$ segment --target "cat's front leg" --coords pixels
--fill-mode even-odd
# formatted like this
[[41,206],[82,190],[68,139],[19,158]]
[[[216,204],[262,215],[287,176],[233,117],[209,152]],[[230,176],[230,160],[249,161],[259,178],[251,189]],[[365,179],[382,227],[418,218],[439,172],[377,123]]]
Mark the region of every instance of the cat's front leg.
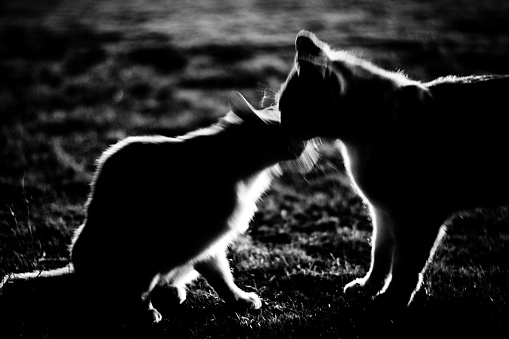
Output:
[[370,269],[365,277],[357,279],[347,284],[344,288],[345,293],[360,292],[373,296],[377,294],[383,287],[391,269],[394,250],[394,235],[393,230],[394,226],[394,222],[389,214],[380,209],[371,206],[371,214],[373,219],[372,251]]
[[195,263],[195,268],[208,282],[225,302],[233,304],[235,307],[251,309],[257,309],[261,307],[262,303],[259,297],[255,293],[242,291],[234,282],[232,274],[229,265],[225,250],[221,250],[213,255],[202,261]]
[[375,302],[380,308],[396,310],[400,310],[406,307],[411,301],[416,291],[419,289],[422,282],[422,274],[428,261],[433,255],[436,248],[442,237],[440,230],[444,219],[440,216],[436,215],[426,216],[422,213],[415,213],[405,218],[401,218],[395,228],[395,246],[392,270],[392,277],[385,289],[376,297]]
[[141,302],[142,308],[140,311],[142,315],[141,319],[150,323],[157,323],[162,320],[162,316],[157,309],[154,308],[151,301],[151,294],[154,288],[157,284],[159,280],[159,275],[157,275],[153,278],[148,290],[141,295]]

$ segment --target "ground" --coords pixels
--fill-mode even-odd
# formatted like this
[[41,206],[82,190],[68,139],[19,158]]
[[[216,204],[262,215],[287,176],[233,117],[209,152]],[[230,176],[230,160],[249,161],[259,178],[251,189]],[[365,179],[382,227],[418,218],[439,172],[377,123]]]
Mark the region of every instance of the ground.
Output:
[[[177,135],[208,124],[227,112],[227,95],[232,90],[240,91],[254,104],[259,103],[264,92],[277,90],[289,71],[293,61],[295,35],[302,29],[310,30],[337,49],[347,49],[390,70],[402,70],[412,78],[425,81],[449,74],[462,75],[509,72],[509,2],[493,0],[480,2],[468,1],[281,1],[165,1],[131,0],[37,1],[19,0],[0,3],[0,275],[64,266],[68,260],[67,247],[74,231],[84,219],[84,207],[97,157],[110,144],[126,136],[149,134]],[[373,319],[367,299],[343,296],[342,285],[365,273],[369,264],[371,221],[361,199],[351,190],[338,151],[330,144],[325,144],[322,161],[306,176],[289,170],[273,186],[262,201],[248,233],[229,251],[234,273],[239,285],[260,295],[264,303],[261,312],[242,314],[229,310],[202,279],[191,287],[186,303],[168,310],[165,320],[153,327],[142,329],[119,328],[96,337],[269,338],[357,338],[396,332],[405,337],[507,337],[509,333],[509,218],[507,208],[480,210],[451,219],[446,236],[426,274],[425,283],[403,320],[396,323]],[[35,308],[24,301],[41,297],[27,292],[8,322],[0,320],[0,338],[53,338],[77,329],[68,326],[51,312],[67,305],[51,294]]]

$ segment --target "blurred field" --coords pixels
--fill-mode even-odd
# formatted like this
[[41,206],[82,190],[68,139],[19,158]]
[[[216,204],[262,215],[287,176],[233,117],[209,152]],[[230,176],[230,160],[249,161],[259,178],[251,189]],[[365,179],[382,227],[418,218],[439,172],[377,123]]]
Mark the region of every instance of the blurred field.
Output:
[[[228,110],[226,98],[230,90],[239,90],[254,104],[260,100],[265,89],[277,90],[292,66],[295,34],[306,28],[335,47],[350,50],[391,70],[402,69],[412,78],[427,80],[450,74],[509,73],[509,1],[394,1],[295,1],[241,0],[155,1],[132,0],[32,1],[0,2],[0,275],[62,266],[67,263],[67,246],[74,230],[84,219],[83,205],[87,196],[95,159],[110,144],[128,135],[153,134],[175,135],[208,124]],[[232,266],[240,286],[257,291],[265,303],[260,314],[238,314],[229,311],[201,279],[192,288],[186,303],[168,311],[168,318],[154,328],[136,331],[127,329],[100,335],[104,337],[262,338],[357,338],[396,332],[404,337],[463,337],[508,338],[509,332],[509,218],[506,208],[479,211],[454,218],[434,263],[430,266],[424,286],[405,319],[399,323],[376,322],[371,316],[366,300],[344,297],[342,285],[365,272],[369,264],[371,222],[360,199],[350,190],[339,153],[329,145],[324,150],[324,157],[314,171],[304,176],[290,171],[277,181],[265,197],[247,235],[236,244],[231,251]],[[0,338],[52,338],[72,330],[45,308],[56,309],[51,300],[29,311],[9,321],[0,321]]]

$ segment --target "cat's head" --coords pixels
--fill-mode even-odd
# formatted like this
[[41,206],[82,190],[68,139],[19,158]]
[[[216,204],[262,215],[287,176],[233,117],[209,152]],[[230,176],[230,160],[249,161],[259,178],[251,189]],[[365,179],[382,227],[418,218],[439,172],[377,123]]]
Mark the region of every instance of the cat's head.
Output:
[[[257,149],[263,150],[262,154],[267,160],[267,165],[285,161],[298,159],[298,166],[302,172],[308,170],[314,165],[317,157],[316,152],[316,144],[304,141],[303,139],[291,137],[282,130],[280,122],[280,113],[274,105],[263,109],[255,109],[239,92],[231,92],[229,98],[229,104],[232,113],[241,120],[241,133],[252,141],[250,144]],[[253,152],[255,157],[257,152]]]
[[302,31],[298,34],[295,42],[296,54],[294,66],[286,81],[282,86],[278,96],[278,107],[281,112],[282,127],[291,134],[299,138],[308,139],[318,136],[326,136],[328,128],[334,128],[330,123],[337,110],[339,95],[342,89],[342,80],[334,70],[332,66],[333,62],[329,56],[329,47],[310,32]]
[[278,94],[278,107],[281,113],[281,123],[284,129],[291,135],[304,139],[309,139],[315,137],[325,137],[336,138],[351,137],[366,127],[366,122],[371,122],[384,117],[378,113],[382,110],[389,111],[391,107],[390,99],[398,99],[393,94],[400,88],[411,85],[411,81],[402,74],[397,72],[388,72],[348,52],[332,50],[327,44],[321,41],[312,33],[302,30],[297,36],[295,43],[296,53],[294,66]]

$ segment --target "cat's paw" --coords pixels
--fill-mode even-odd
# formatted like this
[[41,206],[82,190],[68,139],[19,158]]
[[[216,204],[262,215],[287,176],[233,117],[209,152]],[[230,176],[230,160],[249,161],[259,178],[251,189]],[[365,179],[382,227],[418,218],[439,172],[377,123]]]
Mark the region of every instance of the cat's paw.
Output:
[[154,308],[152,308],[148,310],[148,321],[152,323],[152,324],[159,323],[162,319],[162,315]]
[[151,293],[151,299],[153,304],[157,304],[157,308],[161,307],[161,305],[171,305],[182,304],[186,299],[187,293],[185,287],[169,285],[163,286],[157,286]]
[[185,287],[177,286],[175,286],[176,289],[177,299],[179,303],[180,304],[181,304],[186,300],[187,294]]
[[148,308],[138,307],[128,313],[125,318],[122,319],[122,323],[137,328],[145,328],[148,326],[159,323],[163,318],[159,311],[152,307]]
[[258,295],[252,292],[243,292],[243,293],[237,296],[234,302],[234,306],[236,309],[240,309],[245,310],[250,309],[255,310],[261,308],[262,304],[262,302]]
[[381,287],[379,284],[375,284],[371,283],[365,278],[358,278],[345,285],[343,292],[350,295],[357,294],[361,294],[370,296],[374,296],[380,291]]

